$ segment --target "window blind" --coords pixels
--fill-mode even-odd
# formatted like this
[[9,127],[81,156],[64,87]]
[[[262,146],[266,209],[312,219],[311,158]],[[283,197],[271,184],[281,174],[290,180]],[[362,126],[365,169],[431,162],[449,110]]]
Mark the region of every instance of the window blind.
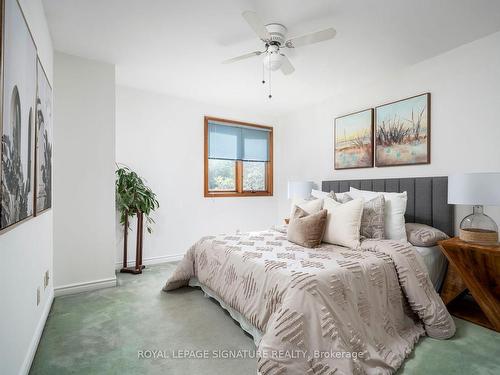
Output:
[[209,121],[208,126],[209,147],[208,156],[211,159],[254,161],[266,162],[269,161],[269,130],[261,128],[255,128],[248,126],[243,126],[227,125],[220,123]]

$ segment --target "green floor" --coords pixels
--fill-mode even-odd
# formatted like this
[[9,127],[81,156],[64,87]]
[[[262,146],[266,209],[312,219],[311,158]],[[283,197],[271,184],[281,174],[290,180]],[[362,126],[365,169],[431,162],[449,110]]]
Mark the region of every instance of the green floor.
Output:
[[[218,304],[204,297],[198,289],[186,288],[167,294],[160,290],[174,267],[173,263],[149,267],[142,276],[119,274],[120,287],[56,298],[51,311],[31,369],[30,374],[170,374],[174,375],[195,374],[256,374],[256,362],[254,358],[240,359],[164,359],[162,353],[169,355],[178,350],[255,350],[253,342]],[[417,347],[398,374],[446,374],[463,375],[500,373],[500,334],[457,319],[457,334],[452,340],[441,341],[425,338],[420,341]],[[145,357],[156,351],[156,359],[140,358],[141,350]]]

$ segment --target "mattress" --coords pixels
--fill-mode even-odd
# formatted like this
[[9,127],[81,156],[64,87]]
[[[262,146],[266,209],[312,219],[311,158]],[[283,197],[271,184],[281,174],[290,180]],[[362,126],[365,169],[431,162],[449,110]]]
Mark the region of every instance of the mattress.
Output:
[[429,276],[436,290],[439,291],[443,282],[444,278],[446,274],[447,266],[447,262],[446,258],[442,253],[438,245],[430,247],[415,247],[418,252],[422,257],[429,274]]

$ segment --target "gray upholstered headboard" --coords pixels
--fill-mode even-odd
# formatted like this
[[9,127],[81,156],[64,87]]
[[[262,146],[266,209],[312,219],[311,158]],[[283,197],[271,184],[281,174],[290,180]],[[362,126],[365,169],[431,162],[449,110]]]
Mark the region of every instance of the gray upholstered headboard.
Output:
[[454,234],[454,206],[447,203],[448,183],[448,177],[419,177],[415,178],[374,179],[358,180],[344,180],[322,181],[322,190],[326,192],[332,191],[337,192],[347,192],[351,186],[357,189],[374,191],[379,192],[402,192],[407,191],[408,197],[407,207],[405,216],[406,222],[410,222],[427,224],[439,229],[451,236]]

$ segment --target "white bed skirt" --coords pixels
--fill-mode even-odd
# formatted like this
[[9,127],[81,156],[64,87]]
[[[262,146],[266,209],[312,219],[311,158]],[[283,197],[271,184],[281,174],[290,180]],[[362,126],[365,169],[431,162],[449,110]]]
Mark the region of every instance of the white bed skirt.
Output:
[[238,322],[242,329],[252,336],[257,348],[259,344],[263,335],[261,331],[253,325],[240,313],[228,305],[222,300],[218,297],[216,293],[206,286],[200,283],[196,277],[194,277],[189,280],[189,286],[193,287],[197,287],[201,288],[205,295],[217,301],[223,309],[225,309],[236,322]]

